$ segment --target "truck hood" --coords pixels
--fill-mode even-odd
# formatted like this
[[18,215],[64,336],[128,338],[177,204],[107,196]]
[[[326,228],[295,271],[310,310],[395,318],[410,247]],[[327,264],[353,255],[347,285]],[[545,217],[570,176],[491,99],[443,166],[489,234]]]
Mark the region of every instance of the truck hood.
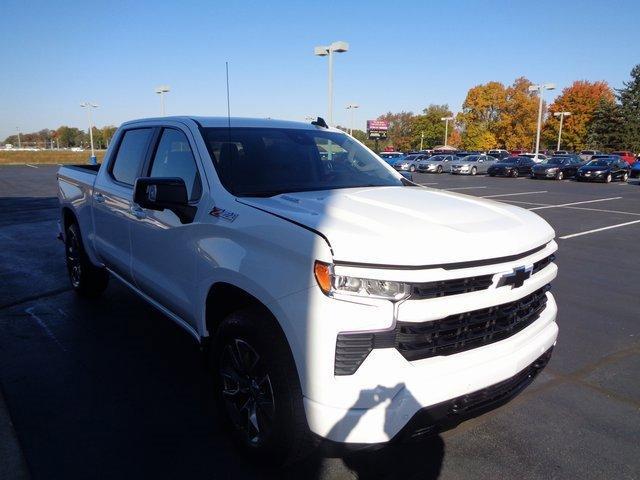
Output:
[[238,201],[290,220],[321,233],[330,243],[336,261],[399,266],[421,266],[487,259],[519,254],[549,242],[555,235],[549,224],[536,214],[514,206],[480,198],[423,187],[369,187],[285,194],[267,198],[242,198]]

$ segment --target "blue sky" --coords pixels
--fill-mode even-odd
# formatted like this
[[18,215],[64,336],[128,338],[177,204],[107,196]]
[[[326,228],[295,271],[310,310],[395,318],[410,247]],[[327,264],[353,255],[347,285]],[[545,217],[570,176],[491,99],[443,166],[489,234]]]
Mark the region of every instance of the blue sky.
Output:
[[634,65],[640,62],[640,39],[634,23],[640,16],[640,4],[637,0],[605,1],[417,1],[228,1],[132,2],[66,1],[52,2],[3,0],[0,31],[0,139],[16,132],[68,125],[86,128],[85,112],[78,105],[86,100],[100,104],[94,119],[99,126],[159,114],[159,100],[153,88],[164,83],[172,88],[166,100],[167,114],[226,115],[224,61],[230,61],[232,115],[304,120],[305,115],[326,115],[327,61],[312,54],[314,46],[341,39],[350,43],[350,51],[335,57],[335,123],[348,124],[347,103],[359,103],[356,126],[363,128],[365,120],[389,111],[417,111],[431,103],[445,103],[458,112],[469,87],[492,80],[508,83],[523,75],[535,82],[555,82],[560,89],[577,79],[604,80],[614,87],[620,87]]

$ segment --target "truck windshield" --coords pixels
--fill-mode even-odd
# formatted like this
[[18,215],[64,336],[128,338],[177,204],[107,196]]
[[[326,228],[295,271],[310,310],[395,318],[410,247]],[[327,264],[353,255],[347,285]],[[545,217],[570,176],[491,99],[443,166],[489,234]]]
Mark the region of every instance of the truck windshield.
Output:
[[268,128],[202,128],[203,137],[222,183],[228,191],[237,196],[272,196],[284,193],[375,186],[400,186],[404,184],[400,177],[388,169],[382,161],[347,135],[341,133],[319,130]]

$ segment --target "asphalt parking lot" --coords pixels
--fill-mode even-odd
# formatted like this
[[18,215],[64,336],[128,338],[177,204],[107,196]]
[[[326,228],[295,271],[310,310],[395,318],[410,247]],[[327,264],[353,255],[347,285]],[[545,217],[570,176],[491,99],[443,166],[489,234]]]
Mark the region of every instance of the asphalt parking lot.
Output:
[[[62,245],[55,239],[57,214],[55,167],[0,166],[0,386],[28,472],[33,479],[144,478],[294,478],[317,479],[355,478],[452,479],[640,478],[640,186],[637,182],[604,184],[443,175],[415,175],[414,180],[424,186],[489,198],[531,209],[549,221],[557,232],[559,276],[552,287],[559,305],[560,336],[550,364],[534,384],[508,405],[421,444],[393,446],[374,453],[355,453],[342,458],[313,457],[303,465],[282,472],[259,469],[240,457],[222,432],[198,349],[187,334],[113,280],[103,298],[90,302],[79,299],[70,290],[65,270]],[[22,461],[13,457],[2,460],[7,465]]]

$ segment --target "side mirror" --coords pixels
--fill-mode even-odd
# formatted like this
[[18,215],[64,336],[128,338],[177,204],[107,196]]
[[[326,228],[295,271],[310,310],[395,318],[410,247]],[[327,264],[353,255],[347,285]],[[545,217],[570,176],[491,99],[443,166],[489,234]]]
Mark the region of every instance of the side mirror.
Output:
[[150,177],[142,177],[136,179],[134,190],[134,196],[133,201],[141,207],[146,209],[158,211],[163,211],[167,209],[175,213],[183,224],[192,222],[196,212],[196,206],[189,205],[186,186],[182,178]]

